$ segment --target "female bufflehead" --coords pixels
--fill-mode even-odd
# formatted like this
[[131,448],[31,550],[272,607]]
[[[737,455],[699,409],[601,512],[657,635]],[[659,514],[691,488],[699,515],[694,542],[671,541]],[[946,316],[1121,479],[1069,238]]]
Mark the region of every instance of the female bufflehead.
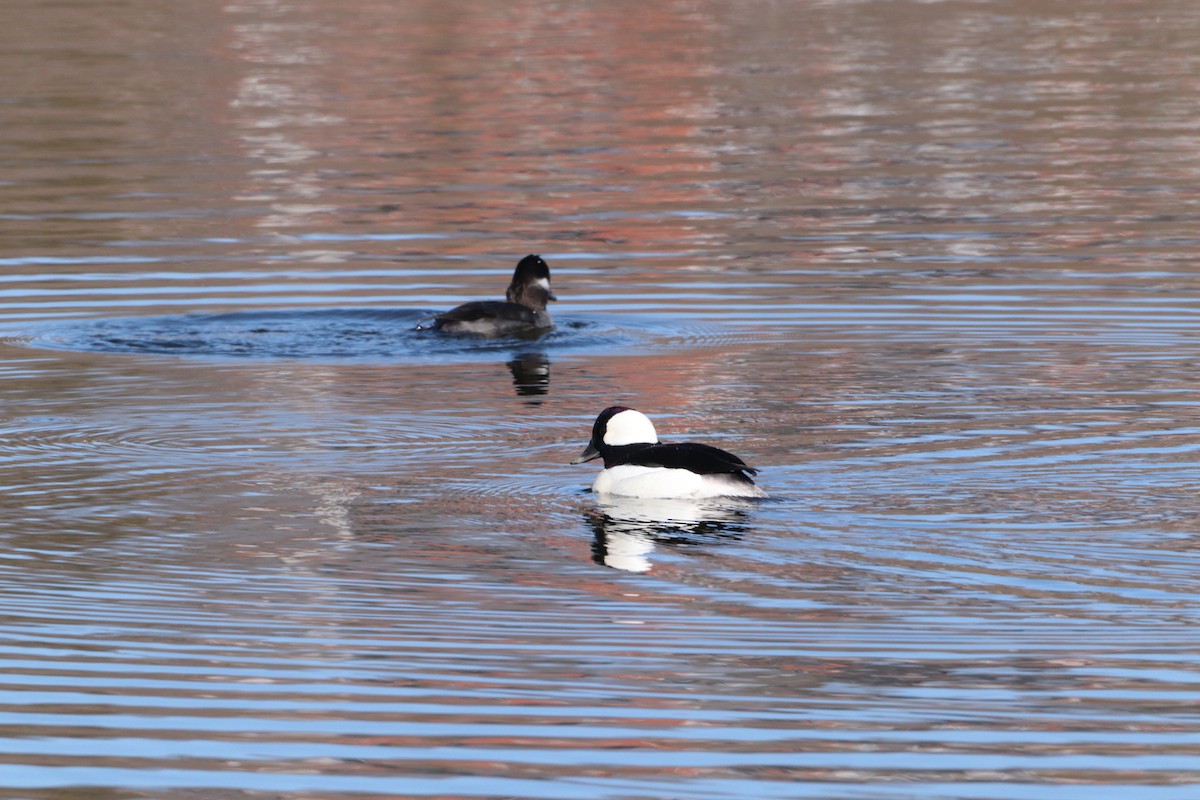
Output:
[[638,411],[616,405],[603,411],[595,421],[590,442],[573,464],[580,464],[602,456],[605,468],[599,474],[592,487],[595,493],[652,498],[767,497],[766,493],[749,477],[758,471],[747,465],[738,457],[721,449],[698,443],[663,444],[659,442],[652,422]]
[[550,289],[550,277],[548,265],[540,256],[531,254],[522,259],[518,264],[506,293],[506,301],[476,301],[466,303],[436,317],[433,328],[452,333],[467,333],[493,336],[535,331],[552,327],[552,321],[546,310],[547,302],[558,299]]

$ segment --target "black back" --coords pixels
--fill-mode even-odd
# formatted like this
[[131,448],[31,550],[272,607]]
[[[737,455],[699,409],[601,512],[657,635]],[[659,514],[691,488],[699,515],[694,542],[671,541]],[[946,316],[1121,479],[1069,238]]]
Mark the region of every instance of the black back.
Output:
[[606,468],[627,464],[642,466],[686,470],[703,475],[728,475],[732,480],[752,485],[753,481],[749,476],[757,473],[757,469],[746,464],[736,455],[715,447],[699,443],[638,443],[624,446],[603,445],[600,449]]
[[472,322],[487,319],[499,319],[532,325],[536,322],[535,309],[525,305],[502,301],[474,301],[463,304],[437,316],[435,325],[439,327],[445,323],[456,322]]

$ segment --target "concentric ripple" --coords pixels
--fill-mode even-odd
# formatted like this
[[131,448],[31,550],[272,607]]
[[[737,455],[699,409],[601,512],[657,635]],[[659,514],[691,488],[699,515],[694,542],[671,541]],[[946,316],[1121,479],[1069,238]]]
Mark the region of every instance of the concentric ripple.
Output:
[[128,353],[219,358],[420,361],[440,362],[489,359],[508,353],[569,353],[673,347],[688,343],[707,344],[724,336],[712,325],[687,324],[645,316],[560,317],[552,330],[517,336],[487,337],[445,334],[429,328],[434,315],[425,310],[360,308],[253,312],[203,315],[124,317],[58,322],[48,326],[31,326],[9,341],[40,347],[107,353]]

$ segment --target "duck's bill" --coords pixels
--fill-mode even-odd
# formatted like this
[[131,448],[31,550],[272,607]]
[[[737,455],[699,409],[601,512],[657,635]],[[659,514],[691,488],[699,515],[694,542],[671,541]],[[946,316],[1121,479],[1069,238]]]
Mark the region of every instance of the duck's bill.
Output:
[[593,460],[601,455],[598,449],[593,444],[589,443],[578,457],[570,462],[573,465],[581,464]]
[[548,299],[551,301],[557,301],[558,299],[556,295],[553,291],[548,289],[547,291]]

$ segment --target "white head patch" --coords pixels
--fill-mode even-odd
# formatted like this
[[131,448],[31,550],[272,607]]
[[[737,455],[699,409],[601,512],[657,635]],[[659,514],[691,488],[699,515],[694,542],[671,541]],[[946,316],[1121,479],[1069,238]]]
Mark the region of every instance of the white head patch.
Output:
[[538,278],[533,284],[537,286],[544,290],[549,291],[550,287],[549,279],[545,278]]
[[658,439],[655,429],[649,418],[635,410],[627,409],[616,414],[607,421],[603,439],[605,444],[611,446],[620,446],[638,443],[656,443]]

